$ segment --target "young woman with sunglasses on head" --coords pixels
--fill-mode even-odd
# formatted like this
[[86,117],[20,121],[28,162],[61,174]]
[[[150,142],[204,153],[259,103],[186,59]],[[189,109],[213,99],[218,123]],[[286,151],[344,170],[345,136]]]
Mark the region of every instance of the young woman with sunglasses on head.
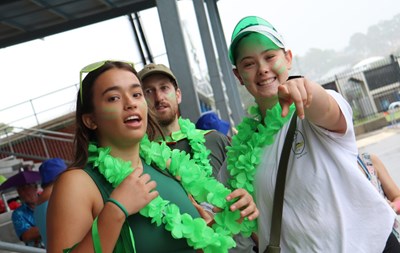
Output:
[[[75,160],[70,169],[61,175],[56,183],[50,200],[47,221],[48,252],[195,252],[195,249],[202,249],[206,252],[225,252],[235,244],[228,233],[223,233],[215,227],[211,229],[200,215],[188,194],[192,195],[198,201],[209,200],[215,206],[224,208],[221,214],[229,212],[233,204],[242,212],[229,224],[242,224],[235,221],[241,217],[246,217],[245,221],[255,219],[259,213],[250,194],[241,197],[236,201],[236,195],[205,174],[200,167],[190,161],[184,153],[171,151],[168,147],[148,141],[158,132],[159,128],[147,108],[140,81],[132,64],[115,61],[104,61],[89,65],[81,70],[81,84],[77,99],[76,117]],[[226,229],[217,218],[214,226]],[[211,185],[212,191],[206,191],[204,185]],[[87,73],[86,77],[82,80],[82,75]]]

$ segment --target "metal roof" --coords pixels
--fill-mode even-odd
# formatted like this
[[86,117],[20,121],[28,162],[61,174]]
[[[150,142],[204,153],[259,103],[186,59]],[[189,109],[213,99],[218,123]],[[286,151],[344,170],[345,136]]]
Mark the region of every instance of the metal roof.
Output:
[[156,0],[0,0],[0,48],[6,47],[36,39],[55,34],[117,17],[136,12],[156,6]]
[[[177,0],[44,0],[0,0],[0,49],[21,43],[37,39],[118,17],[137,12],[154,7],[158,10],[169,62],[177,77],[184,83],[181,88],[188,98],[182,102],[182,115],[194,121],[198,118],[200,108],[193,107],[193,101],[197,101],[194,83],[187,55],[185,55],[185,44],[180,23],[177,6]],[[218,70],[216,59],[219,58],[225,83],[236,83],[235,78],[232,73],[230,64],[227,57],[227,52],[225,39],[219,35],[223,34],[222,27],[218,12],[217,0],[193,0],[196,18],[200,22],[199,29],[206,44],[212,46],[211,35],[215,39],[218,51],[223,57],[216,57],[214,50],[208,50],[206,58],[210,59],[207,64],[209,69]],[[230,117],[227,109],[227,105],[222,85],[222,79],[213,74],[214,80],[213,87],[217,87],[218,94],[216,96],[214,88],[214,97],[217,96],[217,109],[221,111],[224,119],[228,121]],[[238,121],[244,114],[237,88],[229,85],[226,92],[233,98],[229,100],[234,121]],[[208,28],[208,21],[213,28],[213,36]],[[206,3],[209,17],[206,16],[205,6],[201,3]]]

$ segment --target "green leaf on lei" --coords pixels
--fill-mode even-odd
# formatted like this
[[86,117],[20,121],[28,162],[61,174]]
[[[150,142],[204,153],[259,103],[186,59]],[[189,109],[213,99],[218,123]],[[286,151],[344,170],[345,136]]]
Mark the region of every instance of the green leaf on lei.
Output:
[[178,239],[182,238],[183,234],[182,232],[183,228],[181,221],[181,217],[179,207],[175,205],[167,205],[165,209],[165,217],[164,219],[166,224],[165,227],[166,230],[171,231],[172,236],[176,239]]
[[205,143],[205,139],[204,135],[202,131],[196,129],[195,125],[188,119],[184,119],[180,117],[178,121],[182,134],[186,135],[193,153],[192,159],[196,162],[195,163],[202,167],[203,171],[208,175],[212,175],[212,166],[210,165],[210,161],[208,157],[211,151],[206,148],[204,144]]

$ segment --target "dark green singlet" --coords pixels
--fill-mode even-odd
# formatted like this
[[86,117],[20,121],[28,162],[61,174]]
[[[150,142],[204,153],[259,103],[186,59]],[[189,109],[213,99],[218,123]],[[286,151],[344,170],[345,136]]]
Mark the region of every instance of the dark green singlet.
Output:
[[[193,253],[196,251],[188,245],[186,239],[174,239],[169,231],[165,230],[163,224],[159,227],[151,223],[151,219],[138,214],[135,214],[128,217],[128,221],[134,236],[137,253],[158,253],[162,252],[167,253]],[[189,199],[186,192],[179,182],[172,177],[146,164],[142,161],[144,168],[144,172],[150,175],[151,179],[157,182],[157,190],[162,198],[176,204],[180,209],[181,214],[186,213],[190,214],[193,218],[200,217],[199,214]],[[97,169],[93,169],[90,165],[83,169],[90,175],[98,187],[105,202],[111,193],[113,188],[100,173]],[[114,252],[118,253],[127,252],[133,252],[128,230],[125,223],[118,240]],[[133,200],[136,196],[132,196]]]

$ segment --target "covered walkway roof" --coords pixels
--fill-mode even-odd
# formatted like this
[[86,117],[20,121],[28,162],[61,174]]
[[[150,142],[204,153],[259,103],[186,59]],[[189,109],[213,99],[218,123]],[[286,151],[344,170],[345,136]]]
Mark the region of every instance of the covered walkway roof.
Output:
[[[187,53],[181,48],[186,48],[177,6],[177,0],[1,0],[0,5],[0,49],[10,46],[74,29],[110,19],[138,12],[153,7],[157,7],[170,66],[179,81],[181,90],[185,95],[181,105],[182,116],[189,118],[194,122],[200,115],[199,105]],[[226,44],[218,11],[216,0],[192,0],[196,13],[197,21],[202,38],[203,48],[213,48],[217,50],[203,50],[207,61],[208,72],[212,86],[216,107],[222,118],[237,124],[240,120],[244,113],[236,85],[236,80],[231,71],[231,66],[228,60]],[[207,15],[205,9],[205,4],[207,8]]]
[[2,0],[0,3],[0,48],[6,47],[63,32],[113,18],[136,12],[156,6],[156,0],[57,0]]

